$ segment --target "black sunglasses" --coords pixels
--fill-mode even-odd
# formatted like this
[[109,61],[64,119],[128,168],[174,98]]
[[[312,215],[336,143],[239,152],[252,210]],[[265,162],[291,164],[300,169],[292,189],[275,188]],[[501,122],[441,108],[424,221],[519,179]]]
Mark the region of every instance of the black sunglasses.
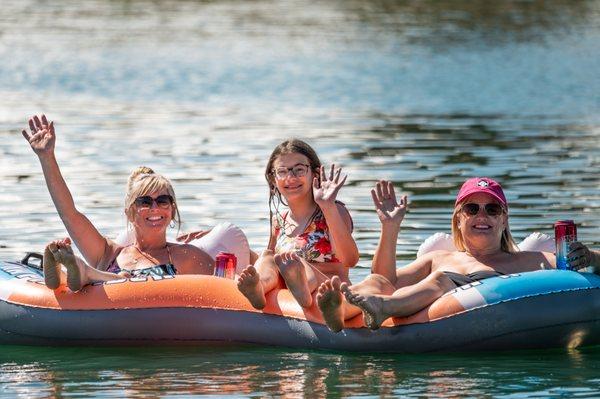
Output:
[[[499,204],[495,203],[489,203],[482,206],[487,215],[495,217],[501,215],[504,211],[503,207]],[[474,216],[478,214],[481,208],[480,204],[474,203],[467,203],[462,206],[461,211],[466,214],[470,216]]]
[[150,196],[141,196],[136,198],[134,202],[137,207],[142,208],[151,208],[154,202],[159,207],[165,209],[169,207],[174,203],[174,198],[170,195],[160,195],[154,199]]

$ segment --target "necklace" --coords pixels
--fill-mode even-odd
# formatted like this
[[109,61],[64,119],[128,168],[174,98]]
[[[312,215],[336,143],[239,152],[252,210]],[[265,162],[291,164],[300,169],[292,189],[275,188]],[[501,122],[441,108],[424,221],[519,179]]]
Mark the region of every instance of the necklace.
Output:
[[[143,257],[150,261],[152,264],[156,264],[155,265],[160,263],[157,259],[145,253],[139,248],[135,245],[132,246],[143,256],[141,257]],[[133,263],[137,264],[138,262],[141,258],[137,258],[133,260]],[[169,252],[168,245],[165,245],[164,249],[165,247]]]

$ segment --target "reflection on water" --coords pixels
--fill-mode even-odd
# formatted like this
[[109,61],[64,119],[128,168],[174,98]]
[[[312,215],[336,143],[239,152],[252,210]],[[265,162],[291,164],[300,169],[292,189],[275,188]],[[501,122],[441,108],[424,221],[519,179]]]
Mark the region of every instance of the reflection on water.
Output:
[[[550,233],[554,220],[568,218],[576,219],[580,239],[596,247],[600,246],[600,153],[599,82],[600,1],[437,1],[401,2],[389,0],[303,2],[299,1],[71,0],[5,0],[0,19],[0,259],[15,259],[66,233],[47,195],[37,161],[19,133],[30,114],[44,112],[57,122],[57,155],[78,206],[102,232],[112,237],[125,227],[122,206],[126,176],[136,165],[148,165],[173,179],[186,230],[232,220],[245,230],[254,249],[264,248],[268,235],[267,191],[262,172],[271,149],[290,135],[306,139],[316,147],[324,163],[339,162],[350,177],[340,196],[352,212],[361,261],[350,277],[355,281],[367,275],[380,230],[368,192],[377,178],[391,179],[412,201],[397,247],[400,264],[414,257],[420,242],[435,231],[449,231],[450,211],[456,191],[465,177],[486,175],[500,179],[508,193],[513,234],[519,240],[535,230]],[[364,356],[249,348],[127,349],[56,349],[7,347],[0,350],[0,395],[28,397],[68,396],[140,397],[191,394],[270,396],[285,392],[292,396],[388,396],[447,397],[599,396],[598,351],[484,356]]]
[[597,350],[570,352],[537,352],[513,354],[392,356],[386,355],[375,356],[285,351],[250,347],[238,348],[136,349],[128,348],[125,353],[119,349],[88,349],[7,347],[0,358],[4,394],[31,398],[40,397],[96,394],[100,396],[155,397],[182,394],[246,395],[265,396],[282,395],[314,397],[365,395],[415,397],[469,397],[492,396],[520,397],[527,393],[542,397],[576,394],[590,398],[600,390],[600,382],[595,371],[599,365]]

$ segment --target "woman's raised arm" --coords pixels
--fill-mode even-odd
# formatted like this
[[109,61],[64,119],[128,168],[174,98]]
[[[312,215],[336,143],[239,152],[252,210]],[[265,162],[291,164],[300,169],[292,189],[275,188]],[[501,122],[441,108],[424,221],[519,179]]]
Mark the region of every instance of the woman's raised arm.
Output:
[[41,164],[48,190],[56,209],[70,236],[77,246],[88,263],[97,266],[107,253],[114,249],[104,236],[102,236],[85,215],[81,213],[76,209],[73,199],[60,170],[54,152],[56,139],[53,121],[49,123],[46,116],[42,115],[41,117],[35,116],[29,119],[30,133],[23,129],[22,133],[39,159]]
[[375,189],[371,190],[371,193],[374,205],[382,226],[381,236],[376,250],[374,255],[371,272],[386,277],[389,281],[394,282],[396,277],[396,246],[401,224],[407,209],[407,196],[402,196],[399,203],[397,202],[394,188],[391,182],[382,180],[377,183]]

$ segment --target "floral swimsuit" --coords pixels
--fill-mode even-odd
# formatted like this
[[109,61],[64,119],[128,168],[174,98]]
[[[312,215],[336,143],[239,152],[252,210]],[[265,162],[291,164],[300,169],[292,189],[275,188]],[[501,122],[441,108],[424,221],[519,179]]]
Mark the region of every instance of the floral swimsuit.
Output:
[[283,228],[288,212],[286,212],[278,223],[278,225],[275,229],[276,240],[275,251],[277,253],[292,251],[296,253],[307,261],[319,263],[328,262],[337,263],[341,261],[334,254],[329,235],[329,230],[324,216],[321,210],[318,209],[301,235],[295,236],[290,236],[286,235]]

